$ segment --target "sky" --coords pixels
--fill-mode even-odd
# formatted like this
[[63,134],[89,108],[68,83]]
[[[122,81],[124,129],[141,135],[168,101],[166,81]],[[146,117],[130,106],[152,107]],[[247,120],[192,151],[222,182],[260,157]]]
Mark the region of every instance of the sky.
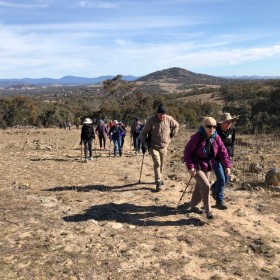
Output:
[[68,75],[91,78],[107,75],[132,75],[138,77],[157,71],[174,67],[179,67],[193,72],[217,76],[241,76],[245,75],[272,76],[280,76],[280,0],[110,0],[0,0],[0,79],[21,78],[60,78]]

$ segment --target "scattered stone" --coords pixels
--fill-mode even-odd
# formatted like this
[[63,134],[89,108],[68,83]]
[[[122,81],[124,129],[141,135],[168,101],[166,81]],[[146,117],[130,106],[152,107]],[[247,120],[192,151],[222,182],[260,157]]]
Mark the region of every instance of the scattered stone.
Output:
[[249,167],[249,171],[252,173],[259,173],[263,170],[263,166],[259,163],[252,163]]
[[265,177],[265,181],[266,185],[279,186],[280,186],[280,170],[278,168],[274,168],[270,170],[266,173]]
[[96,225],[100,224],[97,222],[99,221],[97,221],[93,219],[89,220]]
[[120,223],[115,222],[111,222],[107,224],[112,227],[114,229],[119,229],[123,228],[123,225]]
[[234,213],[235,215],[239,217],[243,217],[247,216],[247,213],[242,209],[241,208],[237,209]]

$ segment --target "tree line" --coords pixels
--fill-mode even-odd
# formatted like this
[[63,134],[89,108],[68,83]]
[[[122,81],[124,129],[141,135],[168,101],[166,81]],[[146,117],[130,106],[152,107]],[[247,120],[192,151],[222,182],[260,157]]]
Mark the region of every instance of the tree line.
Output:
[[[221,85],[219,94],[223,97],[226,105],[223,106],[214,102],[182,101],[183,95],[175,92],[160,94],[150,94],[132,82],[123,81],[119,75],[114,78],[104,82],[101,90],[92,90],[82,87],[76,89],[64,87],[59,94],[47,93],[29,96],[25,95],[1,96],[0,101],[0,127],[4,128],[19,125],[30,125],[38,127],[55,127],[62,126],[63,122],[80,123],[86,116],[96,120],[101,118],[107,121],[117,119],[129,124],[133,118],[138,117],[143,120],[154,114],[159,104],[164,103],[168,109],[168,113],[181,123],[185,124],[187,128],[194,129],[198,127],[202,118],[208,116],[218,117],[219,111],[229,112],[233,115],[239,115],[237,130],[243,133],[273,133],[280,130],[280,81],[276,80],[266,81],[255,81],[247,82],[239,81]],[[199,89],[193,87],[193,96],[197,96]],[[201,93],[205,93],[205,89],[201,89]],[[186,97],[192,94],[187,92]]]

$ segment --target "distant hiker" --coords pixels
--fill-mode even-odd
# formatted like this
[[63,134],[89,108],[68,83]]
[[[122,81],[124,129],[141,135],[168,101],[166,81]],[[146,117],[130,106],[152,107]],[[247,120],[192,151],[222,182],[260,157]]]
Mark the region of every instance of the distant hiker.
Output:
[[140,152],[140,144],[141,146],[140,137],[140,129],[142,124],[141,123],[139,117],[135,118],[131,125],[131,136],[133,140],[133,144],[135,153]]
[[122,123],[124,122],[119,122],[119,125],[123,130],[124,131],[121,136],[121,148],[123,149],[124,142],[126,135],[126,128],[124,124]]
[[76,129],[79,129],[79,122],[77,122],[76,125]]
[[[165,158],[167,154],[167,148],[170,143],[172,138],[176,135],[179,129],[179,125],[177,121],[172,117],[168,115],[166,110],[162,104],[160,104],[155,115],[149,118],[143,128],[141,134],[142,151],[144,155],[148,147],[149,152],[152,157],[154,165],[154,171],[156,187],[156,191],[160,191],[161,187],[164,183],[162,176],[163,167]],[[149,139],[148,143],[146,146],[146,139]]]
[[114,121],[111,120],[109,123],[109,129],[114,125]]
[[80,145],[84,144],[84,153],[85,161],[94,159],[92,157],[92,143],[94,138],[95,140],[95,136],[94,129],[92,124],[92,120],[88,118],[86,118],[83,123],[83,125],[81,131],[81,138]]
[[145,120],[141,123],[139,131],[140,133],[138,139],[139,139],[140,147],[142,145],[141,134],[143,129],[145,125],[147,120]]
[[[228,113],[223,113],[218,120],[217,131],[218,134],[222,140],[227,150],[229,157],[232,158],[234,154],[235,131],[233,125],[238,119],[238,117],[233,117]],[[216,160],[213,166],[213,170],[216,176],[216,182],[211,186],[211,190],[213,198],[216,199],[216,208],[223,210],[227,209],[224,200],[224,189],[226,185],[230,178],[230,177],[226,175],[224,167],[220,158],[216,156]]]
[[71,125],[72,125],[70,121],[69,123],[68,121],[67,126],[69,130],[71,129]]
[[114,119],[113,126],[110,128],[109,133],[110,140],[112,140],[114,144],[114,157],[116,157],[118,151],[120,157],[121,155],[122,157],[122,146],[121,148],[122,135],[124,132],[122,128],[118,125],[118,121]]
[[231,163],[226,149],[220,137],[216,131],[217,124],[215,119],[211,117],[205,117],[199,129],[190,139],[186,145],[184,151],[184,161],[191,176],[195,178],[196,182],[192,197],[189,203],[187,203],[188,208],[190,207],[192,212],[195,212],[201,214],[202,212],[197,206],[202,200],[203,202],[207,219],[212,219],[213,215],[211,211],[210,198],[210,189],[209,176],[215,162],[215,157],[218,156],[222,162],[227,176],[230,176],[231,167]]
[[107,126],[103,120],[101,119],[100,119],[95,131],[96,131],[97,135],[98,135],[99,141],[100,149],[102,149],[102,145],[105,150],[106,148],[106,138],[108,134]]

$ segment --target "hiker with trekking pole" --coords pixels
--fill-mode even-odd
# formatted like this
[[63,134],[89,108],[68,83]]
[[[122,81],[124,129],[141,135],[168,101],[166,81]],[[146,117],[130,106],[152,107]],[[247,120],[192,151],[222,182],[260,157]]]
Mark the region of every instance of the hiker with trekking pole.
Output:
[[[238,120],[238,116],[232,117],[230,113],[223,113],[220,117],[218,121],[217,128],[217,133],[221,138],[227,150],[228,154],[232,160],[234,154],[235,132],[233,127],[234,123]],[[222,163],[218,157],[217,157],[213,166],[213,170],[216,176],[216,180],[211,187],[211,192],[212,196],[216,201],[216,208],[220,210],[225,210],[228,208],[224,201],[224,190],[225,186],[230,179],[230,177],[226,175],[225,170]]]
[[[167,154],[167,150],[172,138],[176,135],[179,129],[179,125],[177,121],[171,116],[167,114],[166,108],[161,103],[157,109],[156,114],[148,119],[145,124],[142,130],[141,135],[141,145],[142,153],[145,154],[147,149],[152,157],[153,163],[156,188],[155,191],[158,192],[161,190],[161,186],[164,184],[163,175],[162,177],[164,162]],[[147,138],[149,143],[149,147],[147,147]]]
[[191,177],[194,177],[195,181],[195,186],[193,191],[191,200],[186,205],[186,209],[190,208],[190,211],[199,214],[204,213],[201,209],[197,207],[203,200],[204,208],[207,219],[211,219],[214,217],[211,210],[210,199],[210,186],[209,177],[214,165],[215,159],[218,156],[223,164],[227,176],[229,176],[231,171],[231,163],[225,145],[216,131],[217,124],[215,119],[211,117],[205,117],[202,122],[197,132],[191,136],[190,140],[187,143],[184,150],[184,161]]
[[92,123],[92,120],[89,118],[85,118],[85,120],[84,120],[81,132],[81,139],[80,144],[81,146],[84,145],[84,158],[86,163],[88,161],[86,160],[91,160],[93,159],[92,154],[92,149],[93,139],[95,139],[95,135]]

